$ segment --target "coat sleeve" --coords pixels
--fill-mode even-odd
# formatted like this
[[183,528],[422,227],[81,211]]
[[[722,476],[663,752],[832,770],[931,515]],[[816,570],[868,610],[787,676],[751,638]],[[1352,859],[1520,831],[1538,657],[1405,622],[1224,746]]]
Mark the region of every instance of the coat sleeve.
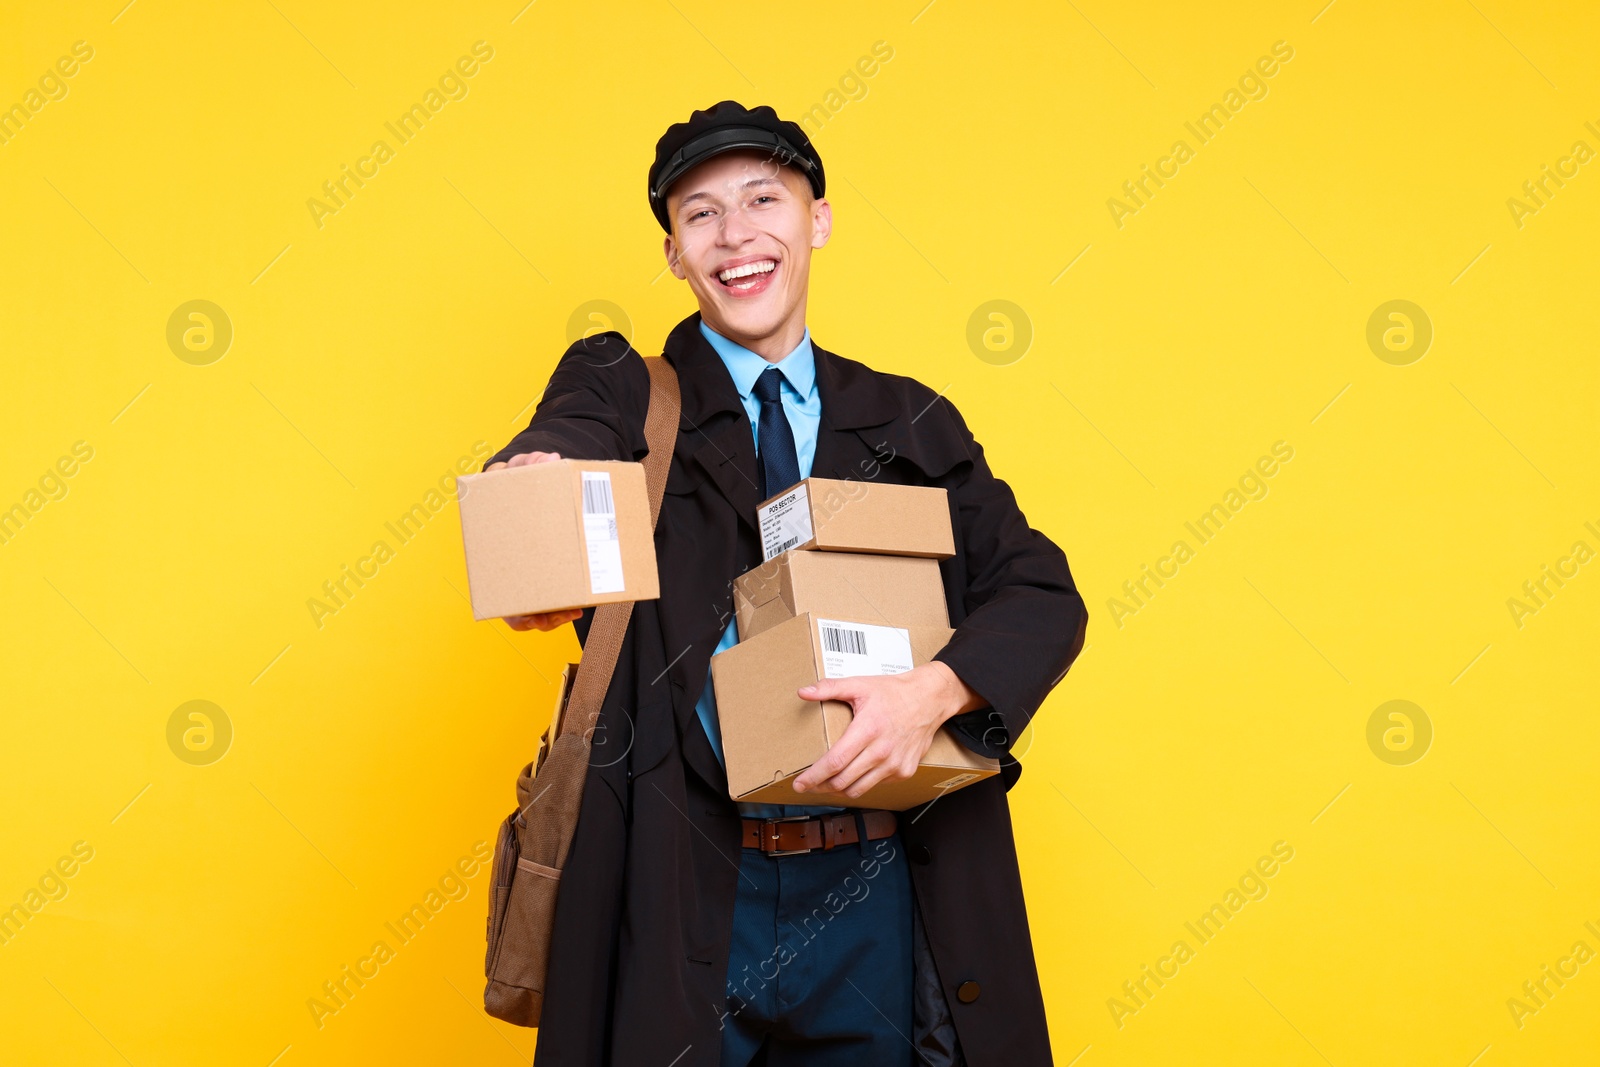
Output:
[[571,459],[634,461],[648,451],[643,428],[649,401],[650,378],[642,357],[615,330],[574,341],[556,365],[528,426],[484,463],[484,468],[517,454],[536,451],[554,452]]
[[1085,643],[1087,612],[1062,550],[1044,534],[1030,527],[1010,487],[991,472],[981,449],[953,404],[940,398],[971,463],[959,464],[944,480],[959,528],[966,578],[962,607],[966,613],[948,644],[933,658],[946,664],[989,705],[954,717],[947,722],[958,738],[977,752],[1003,760],[1053,687],[1060,682]]

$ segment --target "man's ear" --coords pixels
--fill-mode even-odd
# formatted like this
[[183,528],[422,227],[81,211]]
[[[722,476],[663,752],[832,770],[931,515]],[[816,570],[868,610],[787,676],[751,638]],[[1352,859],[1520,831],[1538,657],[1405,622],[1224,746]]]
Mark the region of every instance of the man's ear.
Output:
[[674,276],[680,280],[686,280],[686,273],[681,264],[680,259],[673,236],[669,234],[665,237],[663,246],[664,254],[667,259],[669,268]]
[[831,204],[826,198],[815,200],[812,207],[813,231],[811,242],[811,248],[820,249],[826,244],[831,234],[832,221]]

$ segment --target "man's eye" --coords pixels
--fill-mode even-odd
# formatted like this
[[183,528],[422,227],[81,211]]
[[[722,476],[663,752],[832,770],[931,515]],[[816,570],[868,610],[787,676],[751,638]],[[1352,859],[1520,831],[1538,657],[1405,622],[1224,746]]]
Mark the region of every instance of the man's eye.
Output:
[[763,200],[770,200],[775,199],[769,195],[764,194],[757,197],[756,200],[758,203]]

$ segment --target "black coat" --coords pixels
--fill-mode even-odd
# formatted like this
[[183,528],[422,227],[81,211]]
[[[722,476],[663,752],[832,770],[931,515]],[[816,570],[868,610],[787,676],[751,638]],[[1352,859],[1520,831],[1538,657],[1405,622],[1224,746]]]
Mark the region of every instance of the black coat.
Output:
[[[732,612],[732,579],[759,563],[757,463],[749,419],[721,359],[702,335],[697,312],[673,328],[664,350],[680,376],[682,417],[656,535],[661,599],[637,604],[603,710],[577,831],[562,881],[536,1065],[717,1067],[741,825],[721,767],[694,711],[713,652]],[[970,1067],[1030,1067],[1051,1062],[1045,1015],[1028,927],[1006,795],[1022,769],[1006,752],[1083,646],[1087,613],[1060,548],[1028,525],[1008,485],[996,478],[956,408],[924,385],[831,353],[813,343],[822,412],[812,472],[815,476],[940,486],[948,489],[957,554],[940,565],[955,636],[937,656],[989,703],[949,721],[964,744],[1002,761],[1002,773],[906,813],[901,823],[921,922],[943,996]],[[573,343],[556,367],[529,426],[484,465],[528,451],[554,451],[573,459],[641,460],[650,380],[642,359],[617,332],[608,332]],[[575,624],[582,639],[593,617],[590,610]]]

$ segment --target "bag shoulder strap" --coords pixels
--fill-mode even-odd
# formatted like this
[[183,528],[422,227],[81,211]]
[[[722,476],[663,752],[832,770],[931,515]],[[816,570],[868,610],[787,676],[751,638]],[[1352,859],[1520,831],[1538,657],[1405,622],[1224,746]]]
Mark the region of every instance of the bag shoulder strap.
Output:
[[[559,733],[581,732],[586,737],[595,726],[614,671],[634,604],[633,600],[599,605],[595,610]],[[677,372],[664,357],[646,357],[644,361],[649,371],[651,386],[645,429],[648,453],[643,462],[653,530],[658,520],[665,485],[676,440],[681,404]]]
[[645,430],[648,452],[644,464],[652,527],[657,523],[665,485],[676,441],[681,409],[678,375],[669,361],[659,356],[644,358],[651,377],[651,394],[646,419]]

